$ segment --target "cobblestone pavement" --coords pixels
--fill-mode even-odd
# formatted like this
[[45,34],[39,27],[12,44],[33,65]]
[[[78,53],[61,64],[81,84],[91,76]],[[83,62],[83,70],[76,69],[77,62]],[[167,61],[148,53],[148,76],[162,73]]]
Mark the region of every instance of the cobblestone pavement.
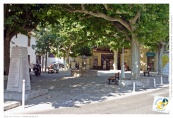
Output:
[[[44,95],[31,99],[26,101],[25,110],[25,111],[40,110],[51,109],[67,107],[75,107],[91,103],[101,102],[107,100],[115,99],[115,98],[124,96],[129,95],[141,93],[148,91],[157,89],[166,85],[167,87],[168,83],[168,77],[163,77],[163,85],[160,85],[161,81],[160,76],[156,75],[157,74],[152,74],[152,77],[144,77],[142,73],[141,74],[141,78],[149,78],[150,82],[150,86],[146,88],[138,87],[136,87],[135,92],[136,93],[132,92],[133,88],[132,86],[127,87],[123,87],[113,84],[115,83],[108,84],[108,82],[107,78],[114,75],[115,71],[98,71],[98,76],[96,77],[81,77],[75,78],[70,75],[70,71],[61,71],[58,73],[50,74],[44,73],[40,74],[42,75],[37,77],[33,75],[32,74],[31,86],[32,90],[43,89],[48,89],[48,93]],[[5,111],[5,113],[21,113],[21,106]],[[126,77],[130,78],[130,72],[126,71],[125,76],[126,74]],[[156,81],[156,87],[153,86],[154,82],[154,77]]]

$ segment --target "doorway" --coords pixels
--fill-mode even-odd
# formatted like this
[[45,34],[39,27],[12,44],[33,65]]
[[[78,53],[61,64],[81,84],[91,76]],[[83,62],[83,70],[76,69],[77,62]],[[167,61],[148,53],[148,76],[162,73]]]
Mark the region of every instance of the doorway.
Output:
[[149,56],[151,57],[147,57],[147,70],[152,71],[154,71],[154,56]]
[[113,68],[113,63],[112,62],[113,58],[113,54],[101,54],[101,66],[102,70],[111,70],[109,69]]

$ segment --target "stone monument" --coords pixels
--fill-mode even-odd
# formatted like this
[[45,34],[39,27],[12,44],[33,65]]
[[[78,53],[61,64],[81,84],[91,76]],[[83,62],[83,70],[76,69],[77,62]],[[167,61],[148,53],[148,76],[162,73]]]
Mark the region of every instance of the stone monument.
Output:
[[22,90],[22,80],[25,80],[25,90],[31,90],[30,80],[29,73],[28,55],[27,48],[25,47],[13,47],[12,49],[12,53],[10,62],[10,66],[8,80],[7,87],[7,91],[16,91],[21,92]]
[[28,56],[28,52],[26,47],[13,47],[11,53],[10,65],[8,79],[7,85],[7,89],[8,90],[4,91],[4,99],[9,100],[22,100],[22,88],[23,80],[25,80],[25,100],[31,99],[32,98],[37,97],[43,94],[45,94],[49,91],[47,89],[31,90],[30,78],[29,71]]

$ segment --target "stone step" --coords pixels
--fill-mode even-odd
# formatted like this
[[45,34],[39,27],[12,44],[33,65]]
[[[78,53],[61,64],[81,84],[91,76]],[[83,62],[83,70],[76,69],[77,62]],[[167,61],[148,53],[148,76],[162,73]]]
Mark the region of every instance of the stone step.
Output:
[[[37,89],[39,90],[34,90],[26,91],[25,94],[25,100],[31,99],[37,97],[39,97],[40,96],[48,93],[48,90],[46,89]],[[4,94],[4,99],[7,100],[14,100],[21,101],[22,99],[22,92],[12,91],[5,91]]]
[[21,101],[4,101],[4,111],[6,111],[13,108],[17,107],[21,105]]

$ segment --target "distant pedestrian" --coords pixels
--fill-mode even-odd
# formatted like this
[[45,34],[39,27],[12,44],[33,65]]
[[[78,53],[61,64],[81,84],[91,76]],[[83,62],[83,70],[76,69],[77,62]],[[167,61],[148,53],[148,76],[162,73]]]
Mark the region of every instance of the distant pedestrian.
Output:
[[76,63],[75,66],[76,69],[79,70],[79,63]]

